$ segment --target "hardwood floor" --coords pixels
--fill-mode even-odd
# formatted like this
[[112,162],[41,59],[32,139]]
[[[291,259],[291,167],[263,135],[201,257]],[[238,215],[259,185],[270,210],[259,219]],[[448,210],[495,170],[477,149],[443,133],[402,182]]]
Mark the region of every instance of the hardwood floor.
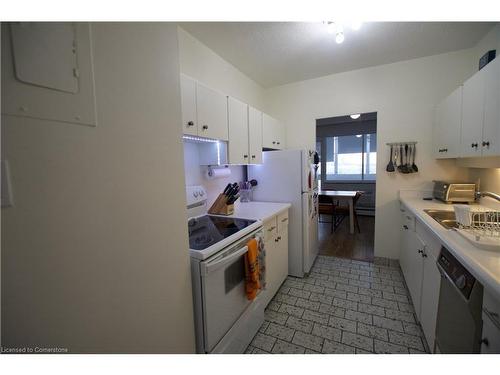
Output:
[[[361,233],[356,230],[354,234],[349,234],[349,218],[345,218],[335,232],[331,233],[331,223],[319,223],[318,228],[319,250],[318,254],[365,261],[373,261],[374,257],[374,232],[375,218],[372,216],[358,216]],[[322,220],[329,220],[327,216],[322,214]]]

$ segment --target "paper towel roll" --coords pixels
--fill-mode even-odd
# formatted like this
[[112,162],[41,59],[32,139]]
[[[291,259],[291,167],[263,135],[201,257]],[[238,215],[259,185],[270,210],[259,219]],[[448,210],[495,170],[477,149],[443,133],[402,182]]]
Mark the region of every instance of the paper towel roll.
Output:
[[229,168],[211,169],[209,168],[207,171],[206,176],[208,180],[223,178],[228,177],[231,175],[231,171]]

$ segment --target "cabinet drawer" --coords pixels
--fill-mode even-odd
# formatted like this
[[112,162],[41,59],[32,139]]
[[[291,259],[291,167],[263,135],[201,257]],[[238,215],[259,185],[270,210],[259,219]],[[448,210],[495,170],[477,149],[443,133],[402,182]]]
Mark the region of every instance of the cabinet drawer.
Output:
[[400,208],[401,214],[402,226],[406,229],[413,231],[415,231],[415,217],[409,211],[405,206],[401,206],[401,210]]
[[288,216],[288,209],[286,212],[282,213],[277,216],[277,229],[279,234],[280,234],[287,228],[289,219]]
[[264,235],[264,240],[265,242],[269,241],[274,240],[277,234],[277,218],[275,215],[274,217],[268,220],[263,223]]

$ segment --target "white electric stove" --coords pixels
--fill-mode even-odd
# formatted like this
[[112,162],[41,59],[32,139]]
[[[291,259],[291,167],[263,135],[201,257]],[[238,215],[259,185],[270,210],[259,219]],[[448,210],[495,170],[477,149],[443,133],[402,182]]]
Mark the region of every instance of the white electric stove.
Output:
[[[206,215],[206,191],[200,186],[191,186],[186,189],[188,216],[188,223],[194,307],[197,353],[243,353],[264,320],[264,307],[258,295],[252,302],[246,298],[245,288],[244,256],[248,250],[247,243],[252,239],[256,239],[261,247],[263,237],[261,221],[215,215]],[[263,250],[261,261],[265,261]]]

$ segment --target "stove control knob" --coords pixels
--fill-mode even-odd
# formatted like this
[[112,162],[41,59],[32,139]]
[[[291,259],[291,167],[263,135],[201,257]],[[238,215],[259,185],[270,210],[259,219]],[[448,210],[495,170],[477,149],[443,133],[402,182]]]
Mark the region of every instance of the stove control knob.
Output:
[[456,280],[455,282],[456,286],[460,289],[464,289],[466,285],[466,279],[464,275],[460,275]]

